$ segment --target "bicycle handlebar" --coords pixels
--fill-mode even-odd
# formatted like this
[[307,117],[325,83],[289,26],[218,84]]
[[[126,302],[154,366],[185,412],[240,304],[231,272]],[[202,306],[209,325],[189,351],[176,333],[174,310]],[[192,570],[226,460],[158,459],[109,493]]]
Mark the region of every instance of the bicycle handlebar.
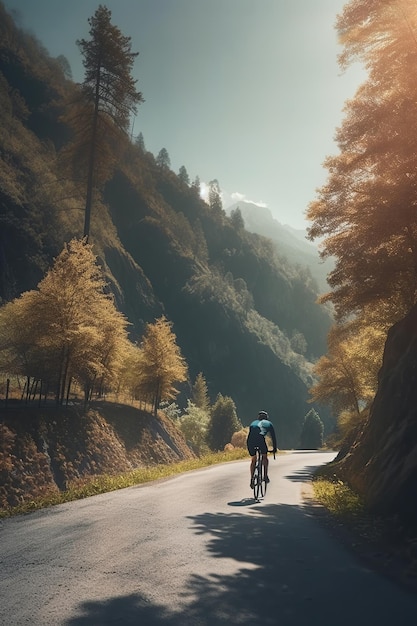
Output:
[[[273,449],[267,449],[267,453],[273,453],[274,457],[274,459],[276,458],[276,454]],[[254,449],[259,451],[260,453],[260,449],[257,445]]]

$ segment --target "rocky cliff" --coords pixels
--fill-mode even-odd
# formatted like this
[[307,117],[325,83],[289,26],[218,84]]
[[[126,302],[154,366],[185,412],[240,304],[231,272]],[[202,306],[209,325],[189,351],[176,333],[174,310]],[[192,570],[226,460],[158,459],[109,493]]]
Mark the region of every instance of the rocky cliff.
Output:
[[417,305],[407,316],[390,329],[386,342],[382,367],[380,371],[378,389],[367,420],[348,451],[340,454],[337,460],[338,471],[351,485],[357,491],[363,495],[370,509],[377,512],[396,514],[411,521],[417,522],[417,316]]
[[175,426],[173,422],[160,413],[157,418],[132,406],[110,403],[93,403],[87,413],[76,407],[61,407],[33,408],[18,406],[1,410],[0,427],[0,509],[19,504],[66,488],[70,485],[100,474],[114,475],[138,468],[170,463],[195,457],[194,453],[188,447],[182,434]]

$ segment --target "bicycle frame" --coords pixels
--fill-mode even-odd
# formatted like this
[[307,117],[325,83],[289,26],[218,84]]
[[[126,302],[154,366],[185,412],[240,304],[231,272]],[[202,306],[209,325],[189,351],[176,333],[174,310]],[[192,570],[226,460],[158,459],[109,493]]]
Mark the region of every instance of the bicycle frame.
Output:
[[[256,457],[255,466],[253,477],[253,487],[254,497],[256,501],[265,496],[267,488],[267,484],[265,481],[265,475],[262,454],[259,448],[255,448],[256,453]],[[273,450],[269,450],[266,452],[273,452]],[[274,453],[274,460],[275,458],[275,451]]]
[[264,481],[264,469],[262,459],[262,454],[259,448],[256,448],[256,456],[255,467],[253,477],[253,488],[254,496],[255,500],[258,500],[264,496],[266,485]]

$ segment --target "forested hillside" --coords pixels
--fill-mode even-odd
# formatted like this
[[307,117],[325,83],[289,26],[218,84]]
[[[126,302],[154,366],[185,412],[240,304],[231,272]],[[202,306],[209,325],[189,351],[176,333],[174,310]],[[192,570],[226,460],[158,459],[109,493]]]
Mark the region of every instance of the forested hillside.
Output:
[[308,269],[312,277],[316,282],[319,293],[327,293],[329,289],[327,278],[333,267],[332,259],[321,259],[318,248],[307,240],[307,234],[284,225],[274,218],[269,208],[263,207],[250,202],[240,201],[231,206],[226,208],[228,215],[239,209],[244,221],[245,227],[248,231],[268,237],[275,243],[279,256],[284,257],[292,264]]
[[[308,270],[283,259],[270,239],[247,231],[238,212],[228,217],[222,207],[218,185],[212,183],[208,202],[201,200],[199,181],[190,182],[185,167],[177,174],[170,169],[166,150],[155,157],[146,150],[142,132],[133,140],[122,134],[113,135],[113,161],[101,164],[101,178],[93,196],[88,241],[93,247],[119,311],[127,318],[130,341],[141,341],[147,324],[163,315],[169,320],[188,369],[188,382],[182,384],[177,403],[185,408],[193,381],[200,372],[204,375],[212,403],[219,393],[234,399],[240,420],[247,425],[259,409],[266,409],[277,426],[280,447],[297,447],[304,417],[310,409],[308,387],[314,382],[313,363],[324,353],[331,320],[329,312],[317,303],[317,287]],[[80,113],[80,89],[73,81],[65,58],[53,59],[32,36],[19,30],[0,3],[0,296],[3,306],[39,284],[66,243],[85,234],[85,211],[86,173],[79,157],[76,127]],[[332,430],[332,420],[323,408],[316,405],[328,432]],[[1,365],[4,378],[9,372],[3,357]]]

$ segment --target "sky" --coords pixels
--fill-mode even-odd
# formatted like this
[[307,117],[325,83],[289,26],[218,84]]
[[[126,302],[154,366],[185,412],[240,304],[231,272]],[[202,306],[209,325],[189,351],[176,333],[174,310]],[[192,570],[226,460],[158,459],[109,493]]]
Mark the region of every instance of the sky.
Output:
[[[197,175],[203,184],[217,178],[222,192],[224,209],[236,201],[246,200],[268,207],[279,222],[301,230],[309,226],[305,216],[306,209],[328,177],[323,165],[325,157],[338,153],[334,136],[343,119],[343,106],[366,78],[360,68],[354,67],[342,73],[336,60],[341,51],[334,26],[336,17],[347,3],[343,0],[106,0],[101,1],[112,12],[112,22],[126,36],[131,36],[131,52],[138,52],[133,72],[145,100],[139,107],[131,129],[132,138],[143,133],[146,149],[157,155],[163,147],[168,151],[173,172],[184,165],[192,181]],[[101,2],[92,0],[3,0],[7,10],[12,12],[17,24],[34,34],[53,57],[64,55],[70,64],[74,81],[82,83],[84,76],[82,60],[76,40],[89,37],[88,18],[94,14]]]

